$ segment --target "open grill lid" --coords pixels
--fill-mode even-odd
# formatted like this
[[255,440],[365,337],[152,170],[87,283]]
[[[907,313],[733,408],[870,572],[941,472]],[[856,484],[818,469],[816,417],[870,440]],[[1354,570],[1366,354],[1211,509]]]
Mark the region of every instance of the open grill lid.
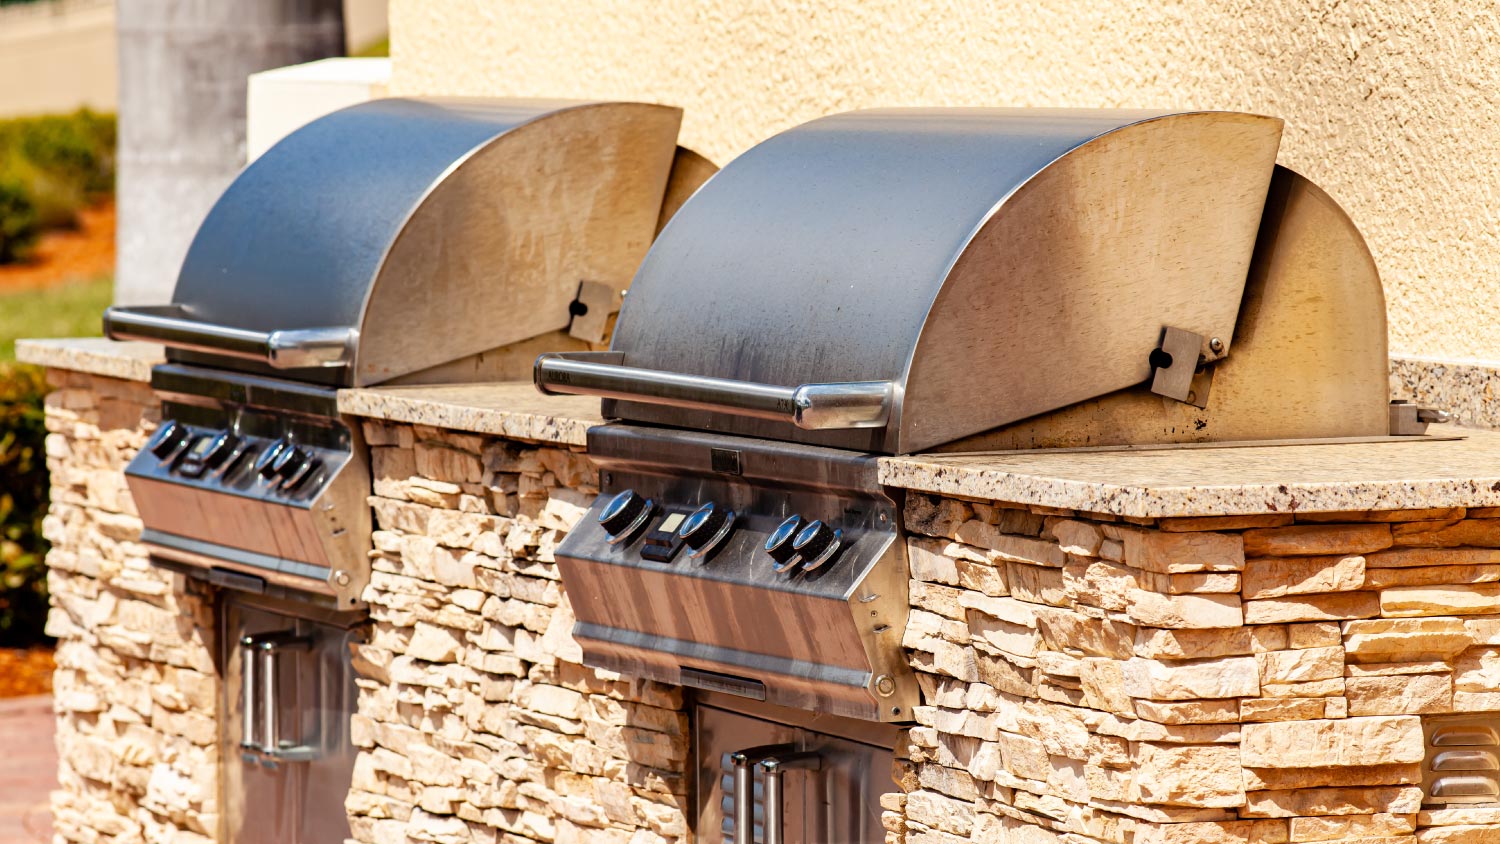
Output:
[[989,109],[855,111],[814,121],[764,141],[728,165],[689,200],[661,234],[635,276],[609,353],[548,355],[537,361],[535,377],[542,391],[603,395],[607,417],[890,453],[928,449],[1147,381],[1167,326],[1220,340],[1219,357],[1228,354],[1283,126],[1279,119],[1239,113]]
[[[105,328],[111,337],[165,342],[170,360],[287,376],[336,386],[360,386],[411,377],[461,360],[463,374],[496,376],[497,349],[552,334],[543,347],[589,348],[586,340],[601,340],[605,319],[652,240],[673,160],[681,114],[677,108],[635,103],[528,100],[384,99],[336,111],[293,132],[241,172],[204,219],[184,261],[170,306],[110,309]],[[595,309],[590,336],[571,342],[566,334],[579,293]]]

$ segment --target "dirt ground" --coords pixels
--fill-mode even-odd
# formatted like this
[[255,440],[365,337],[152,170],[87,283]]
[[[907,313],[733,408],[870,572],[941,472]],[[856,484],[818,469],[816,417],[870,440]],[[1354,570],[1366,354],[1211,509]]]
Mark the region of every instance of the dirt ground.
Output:
[[53,655],[50,648],[33,648],[29,649],[0,649],[0,699],[49,693],[52,689]]
[[57,230],[43,234],[29,259],[24,263],[0,265],[0,292],[40,288],[79,277],[93,277],[113,273],[115,256],[116,213],[113,200],[82,211],[78,228],[74,230]]

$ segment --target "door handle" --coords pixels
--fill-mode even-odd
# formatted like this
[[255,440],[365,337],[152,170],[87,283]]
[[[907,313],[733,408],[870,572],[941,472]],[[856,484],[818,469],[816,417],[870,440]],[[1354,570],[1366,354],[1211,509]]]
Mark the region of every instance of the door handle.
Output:
[[[247,635],[240,637],[242,677],[241,699],[242,715],[242,748],[287,761],[305,761],[317,757],[317,748],[305,745],[283,747],[279,731],[278,706],[280,699],[280,656],[285,651],[309,651],[313,642],[310,637],[298,635],[290,630]],[[255,718],[257,702],[260,718]]]
[[[764,777],[764,820],[763,844],[783,844],[784,833],[783,792],[783,773],[787,770],[798,770],[817,771],[822,769],[822,758],[816,751],[800,751],[786,754],[777,754],[761,760],[759,765]],[[737,836],[736,844],[740,844]]]
[[754,785],[753,778],[754,768],[764,760],[779,755],[796,753],[795,746],[788,744],[757,746],[736,751],[730,754],[733,774],[733,832],[735,844],[755,844],[754,831]]

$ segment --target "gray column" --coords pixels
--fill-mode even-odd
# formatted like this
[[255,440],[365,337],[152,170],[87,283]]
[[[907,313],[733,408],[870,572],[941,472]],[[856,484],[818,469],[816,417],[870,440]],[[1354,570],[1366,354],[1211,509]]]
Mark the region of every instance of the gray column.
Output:
[[117,16],[120,74],[117,203],[119,218],[115,299],[118,304],[148,304],[168,301],[192,234],[216,198],[244,163],[246,76],[257,71],[344,54],[343,1],[334,0],[119,0]]

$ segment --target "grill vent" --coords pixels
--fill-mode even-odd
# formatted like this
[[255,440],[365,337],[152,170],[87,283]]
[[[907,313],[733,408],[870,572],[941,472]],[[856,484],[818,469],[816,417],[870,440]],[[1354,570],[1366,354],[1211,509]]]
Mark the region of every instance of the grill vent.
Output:
[[1424,766],[1424,791],[1427,804],[1472,804],[1500,802],[1500,736],[1495,725],[1500,724],[1500,713],[1428,719],[1424,724],[1426,755]]

